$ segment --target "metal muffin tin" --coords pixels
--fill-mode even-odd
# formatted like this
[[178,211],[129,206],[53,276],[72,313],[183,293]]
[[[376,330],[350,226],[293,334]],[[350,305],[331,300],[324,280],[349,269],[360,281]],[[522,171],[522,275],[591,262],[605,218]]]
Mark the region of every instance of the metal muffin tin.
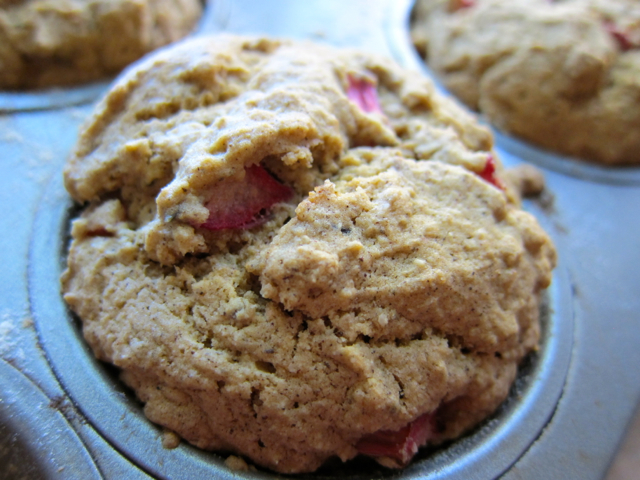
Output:
[[[637,345],[640,334],[640,168],[606,168],[550,154],[496,132],[497,150],[507,167],[526,162],[538,165],[546,175],[548,191],[539,200],[525,204],[557,242],[560,258],[545,305],[542,349],[526,361],[509,398],[496,414],[467,436],[440,449],[424,452],[405,470],[393,473],[365,460],[327,467],[317,473],[293,478],[514,479],[567,478],[585,480],[602,478],[640,398],[640,353]],[[11,432],[0,439],[0,459],[28,451],[35,461],[20,463],[12,474],[0,461],[0,478],[168,478],[282,478],[269,472],[233,472],[224,467],[224,457],[183,444],[171,451],[161,447],[161,429],[147,421],[133,395],[118,380],[116,370],[96,361],[82,339],[78,323],[61,300],[59,288],[70,219],[76,212],[62,185],[61,171],[81,125],[106,84],[32,94],[0,94],[0,204],[2,208],[0,248],[5,273],[0,279],[0,430]],[[429,74],[409,44],[408,30],[412,0],[269,0],[217,0],[209,3],[196,35],[218,31],[312,39],[340,46],[356,47],[394,57],[400,64]],[[58,455],[60,444],[68,446],[67,455]]]

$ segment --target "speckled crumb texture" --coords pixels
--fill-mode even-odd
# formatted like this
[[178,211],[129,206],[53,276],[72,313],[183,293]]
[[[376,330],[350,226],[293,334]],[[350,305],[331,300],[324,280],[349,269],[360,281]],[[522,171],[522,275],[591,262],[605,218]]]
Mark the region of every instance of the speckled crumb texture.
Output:
[[[521,359],[538,345],[540,295],[549,284],[556,257],[551,241],[532,216],[523,211],[492,150],[491,133],[452,101],[437,94],[430,80],[376,56],[311,44],[229,36],[216,36],[183,42],[147,58],[120,78],[86,124],[64,174],[67,190],[86,208],[72,226],[73,239],[62,281],[64,298],[82,320],[84,335],[99,359],[116,365],[145,406],[146,416],[200,448],[234,453],[279,473],[313,471],[333,456],[346,461],[360,453],[373,456],[384,465],[398,467],[407,463],[419,445],[455,438],[492,413],[507,395]],[[402,452],[394,451],[403,436]]]
[[419,0],[416,5],[412,33],[416,45],[432,70],[450,91],[470,107],[481,112],[498,128],[547,149],[586,160],[611,165],[640,164],[640,3],[636,0]]
[[202,12],[202,0],[0,0],[0,89],[24,89],[77,84],[106,77],[117,73],[123,68],[152,50],[182,38],[193,29]]

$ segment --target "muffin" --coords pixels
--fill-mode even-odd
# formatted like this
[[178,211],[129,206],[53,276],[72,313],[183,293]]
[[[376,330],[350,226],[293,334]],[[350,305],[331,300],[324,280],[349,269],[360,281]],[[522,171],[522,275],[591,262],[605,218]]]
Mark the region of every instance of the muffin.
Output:
[[548,150],[608,165],[640,164],[640,14],[640,4],[633,0],[420,0],[416,4],[412,34],[417,47],[434,73],[452,93],[472,109],[482,112],[497,128]]
[[283,473],[311,472],[333,457],[346,461],[362,453],[393,469],[407,465],[419,447],[456,438],[490,415],[507,396],[521,359],[539,345],[539,306],[556,260],[555,247],[532,215],[522,210],[492,149],[492,134],[455,103],[437,93],[429,80],[378,56],[308,43],[233,36],[213,36],[182,42],[149,57],[122,75],[88,120],[64,172],[66,189],[84,210],[72,224],[72,240],[62,281],[63,297],[82,322],[84,336],[98,358],[119,368],[122,380],[135,391],[148,418],[200,448],[239,455],[256,464]]
[[202,0],[0,0],[0,88],[16,90],[78,84],[113,75],[148,52],[185,36],[193,29],[202,12]]

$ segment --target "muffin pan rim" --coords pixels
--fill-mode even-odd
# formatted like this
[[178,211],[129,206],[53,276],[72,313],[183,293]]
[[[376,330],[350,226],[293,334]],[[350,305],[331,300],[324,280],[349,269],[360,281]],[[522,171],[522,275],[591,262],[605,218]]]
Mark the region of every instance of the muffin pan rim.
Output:
[[[56,400],[52,400],[23,373],[4,360],[0,359],[0,424],[13,431],[18,430],[15,435],[34,458],[29,458],[37,464],[37,474],[42,474],[51,480],[70,478],[69,475],[88,480],[103,478],[93,459],[80,438],[57,408]],[[49,432],[45,435],[41,434],[43,427]]]

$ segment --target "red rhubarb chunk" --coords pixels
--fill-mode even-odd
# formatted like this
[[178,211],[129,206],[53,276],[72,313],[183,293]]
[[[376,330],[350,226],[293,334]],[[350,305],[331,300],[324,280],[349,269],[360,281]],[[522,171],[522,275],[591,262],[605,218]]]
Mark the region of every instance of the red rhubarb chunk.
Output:
[[356,447],[359,453],[370,456],[377,457],[389,457],[398,461],[399,464],[403,466],[409,463],[420,447],[424,445],[431,439],[435,437],[436,429],[435,416],[432,412],[421,416],[398,431],[381,431],[367,435],[360,439]]
[[449,10],[453,12],[463,9],[468,8],[475,6],[476,2],[476,0],[450,0],[449,5]]
[[607,31],[614,39],[617,43],[619,47],[622,51],[626,51],[631,49],[635,47],[628,34],[622,30],[614,23],[610,21],[605,21],[604,26]]
[[375,84],[371,80],[364,78],[356,78],[349,74],[348,79],[349,84],[347,92],[348,98],[356,104],[362,110],[367,113],[383,113],[379,101]]
[[229,229],[247,229],[262,224],[266,219],[265,212],[275,204],[289,199],[293,194],[293,190],[275,179],[262,166],[254,165],[246,168],[244,180],[240,181],[230,179],[220,182],[205,205],[210,212],[207,221],[200,226],[206,229],[214,230]]
[[500,178],[495,175],[496,171],[496,164],[494,158],[491,156],[489,156],[486,163],[483,171],[477,174],[482,178],[489,183],[502,190],[506,189],[504,185]]

